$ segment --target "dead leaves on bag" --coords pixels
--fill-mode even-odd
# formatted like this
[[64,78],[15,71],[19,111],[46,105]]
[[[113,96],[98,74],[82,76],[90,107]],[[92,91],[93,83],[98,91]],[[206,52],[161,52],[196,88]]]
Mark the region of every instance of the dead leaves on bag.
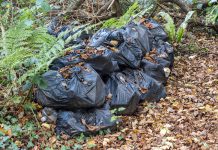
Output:
[[81,119],[82,124],[86,126],[88,130],[92,132],[95,131],[99,131],[99,130],[104,128],[104,126],[95,126],[87,124],[85,120],[83,119]]

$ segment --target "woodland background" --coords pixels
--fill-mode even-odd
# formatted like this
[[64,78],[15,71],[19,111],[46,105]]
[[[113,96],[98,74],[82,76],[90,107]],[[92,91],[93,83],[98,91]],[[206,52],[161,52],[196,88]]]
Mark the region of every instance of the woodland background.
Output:
[[[179,149],[183,150],[194,149],[218,149],[218,79],[218,41],[217,37],[218,21],[218,5],[216,0],[139,0],[137,1],[129,0],[37,0],[0,0],[0,118],[0,149],[106,149],[159,149]],[[109,130],[103,131],[94,136],[85,136],[82,134],[74,139],[70,139],[66,136],[56,137],[54,130],[54,125],[40,122],[39,119],[41,115],[41,107],[32,101],[34,91],[36,86],[45,86],[41,76],[48,68],[52,60],[61,56],[70,49],[65,49],[64,45],[71,39],[77,38],[82,32],[64,41],[61,36],[57,38],[47,34],[47,26],[55,16],[61,19],[60,27],[64,25],[72,24],[75,30],[82,26],[86,27],[82,30],[88,33],[93,33],[101,28],[118,28],[126,24],[131,20],[140,21],[140,19],[152,17],[162,23],[175,49],[175,64],[171,76],[167,85],[167,98],[162,100],[158,103],[150,103],[146,102],[141,104],[134,116],[122,116],[123,123],[118,127],[116,133]]]

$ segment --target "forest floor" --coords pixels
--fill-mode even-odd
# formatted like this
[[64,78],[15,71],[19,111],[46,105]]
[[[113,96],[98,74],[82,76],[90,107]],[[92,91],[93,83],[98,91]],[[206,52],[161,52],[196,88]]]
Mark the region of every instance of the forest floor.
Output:
[[[26,111],[22,108],[16,108],[12,107],[1,112],[0,123],[0,136],[4,136],[3,141],[0,141],[1,148],[6,150],[9,144],[12,149],[17,147],[37,150],[38,149],[104,149],[113,150],[117,149],[124,150],[133,150],[150,149],[154,150],[175,149],[185,150],[208,149],[214,150],[218,148],[218,62],[218,38],[209,35],[199,33],[189,34],[189,37],[185,40],[180,48],[181,52],[176,54],[174,68],[167,85],[167,98],[163,99],[157,103],[151,103],[145,102],[140,105],[134,115],[121,117],[123,121],[116,131],[112,131],[103,132],[94,136],[86,137],[82,135],[73,139],[67,139],[66,135],[60,138],[55,136],[54,129],[54,125],[40,123],[41,129],[37,128],[37,123],[35,120],[33,113]],[[36,117],[40,114],[36,114]]]

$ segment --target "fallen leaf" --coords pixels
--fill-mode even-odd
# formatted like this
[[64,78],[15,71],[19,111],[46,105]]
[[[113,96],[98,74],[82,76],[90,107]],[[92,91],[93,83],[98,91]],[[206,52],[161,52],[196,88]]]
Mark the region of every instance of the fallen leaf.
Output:
[[15,144],[19,147],[23,146],[22,142],[17,140],[16,139]]
[[110,141],[108,138],[104,138],[103,141],[103,146],[106,147]]
[[139,87],[141,88],[139,89],[142,94],[144,94],[148,92],[148,89],[143,87]]
[[89,141],[88,139],[87,146],[88,148],[92,148],[96,146],[95,140],[91,139]]
[[49,140],[50,144],[54,144],[57,140],[56,136],[52,136]]
[[42,127],[44,127],[48,129],[52,128],[51,127],[50,124],[46,123],[42,123]]
[[10,128],[7,132],[7,134],[10,138],[12,135],[12,130]]
[[160,135],[163,136],[164,136],[168,133],[171,132],[166,128],[162,128],[160,131]]
[[110,41],[110,44],[114,46],[117,46],[118,45],[118,41],[114,40]]
[[89,131],[97,131],[105,127],[103,126],[98,126],[88,125],[84,119],[81,119],[82,124],[86,126],[87,127]]

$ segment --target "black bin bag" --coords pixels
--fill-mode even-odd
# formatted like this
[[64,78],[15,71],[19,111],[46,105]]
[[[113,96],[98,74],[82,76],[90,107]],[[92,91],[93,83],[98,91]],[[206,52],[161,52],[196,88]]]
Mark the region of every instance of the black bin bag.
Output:
[[[84,61],[81,59],[79,54],[74,52],[71,53],[65,56],[58,58],[57,58],[53,61],[49,67],[50,70],[58,70],[66,66],[78,64],[79,63]],[[83,50],[78,50],[81,51],[85,51]]]
[[150,31],[143,25],[138,25],[132,22],[122,28],[121,32],[123,33],[124,39],[126,41],[130,41],[134,43],[139,46],[143,54],[145,54],[147,52],[151,51],[153,39],[154,38]]
[[[94,48],[90,48],[92,52],[95,51],[97,51],[92,54],[86,59],[84,61],[94,68],[99,74],[104,75],[108,75],[115,71],[119,71],[120,69],[118,64],[116,60],[115,62],[113,59],[114,52],[111,50],[103,46],[99,46],[101,47]],[[86,50],[86,51],[88,54],[90,50]]]
[[152,34],[156,40],[160,40],[167,41],[168,37],[167,33],[165,32],[163,27],[158,23],[154,20],[152,19],[146,19],[145,22],[142,23],[151,24],[148,26],[150,26],[149,30]]
[[94,34],[90,40],[89,44],[87,44],[91,47],[94,47],[105,46],[111,45],[110,41],[111,42],[113,40],[118,42],[117,45],[118,46],[123,42],[124,42],[123,34],[120,31],[120,29],[116,30],[108,29],[102,29],[100,30]]
[[135,69],[140,67],[140,63],[143,55],[143,53],[141,49],[136,43],[130,42],[125,42],[121,44],[118,49],[119,49],[119,53],[118,51],[113,57],[113,60],[117,61],[120,66],[124,66],[133,68]]
[[157,81],[161,83],[166,84],[167,80],[167,77],[165,76],[164,67],[161,65],[160,64],[151,62],[145,59],[143,59],[141,65],[142,65],[141,67],[143,68],[143,72],[147,74],[146,75],[150,76],[151,77]]
[[62,133],[72,136],[78,135],[82,133],[88,134],[95,133],[100,130],[107,129],[109,129],[108,128],[112,130],[116,128],[116,125],[118,120],[115,120],[111,117],[113,116],[110,111],[109,105],[106,103],[103,108],[98,108],[82,110],[70,111],[62,111],[62,110],[58,112],[56,127],[56,132],[58,135]]
[[[115,64],[115,62],[120,66],[132,67],[131,68],[135,69],[140,67],[140,63],[142,58],[145,53],[150,51],[152,47],[151,45],[152,43],[152,35],[147,28],[141,25],[138,25],[134,23],[131,23],[120,29],[115,30],[105,29],[100,30],[95,34],[93,36],[90,41],[89,45],[90,47],[94,47],[96,48],[102,46],[106,47],[110,47],[109,50],[112,47],[116,49],[116,51],[112,51],[110,55],[112,57],[108,58],[111,59]],[[116,46],[111,45],[112,40],[117,42]]]
[[42,89],[43,88],[38,88],[36,95],[38,103],[45,107],[50,107],[54,108],[67,109],[71,110],[75,108],[89,108],[102,106],[105,101],[106,92],[105,85],[100,77],[94,69],[88,65],[86,65],[82,67],[76,66],[71,69],[72,74],[70,79],[66,79],[57,71],[49,71],[44,74],[43,77],[47,85],[47,87]]
[[126,74],[118,73],[113,73],[110,77],[106,85],[107,85],[107,93],[112,95],[110,104],[112,109],[126,108],[124,109],[126,110],[118,111],[117,110],[117,114],[128,115],[130,115],[134,113],[137,108],[138,104],[140,99],[139,94],[137,90],[134,85],[134,84],[128,82],[127,77],[124,75]]
[[130,84],[131,83],[135,84],[135,87],[137,87],[138,91],[140,94],[140,100],[143,101],[147,101],[158,102],[161,98],[165,98],[166,96],[166,92],[165,88],[163,84],[157,81],[153,78],[147,75],[146,72],[145,72],[138,70],[133,70],[127,69],[123,71],[124,75],[125,73],[127,77],[127,81],[128,79]]
[[[172,46],[167,42],[161,41],[163,40],[157,40],[159,41],[155,41],[153,46],[154,47],[152,48],[157,50],[157,54],[155,59],[158,61],[159,61],[159,62],[162,66],[171,68],[173,67],[174,59],[174,51]],[[166,62],[167,61],[169,62]]]

